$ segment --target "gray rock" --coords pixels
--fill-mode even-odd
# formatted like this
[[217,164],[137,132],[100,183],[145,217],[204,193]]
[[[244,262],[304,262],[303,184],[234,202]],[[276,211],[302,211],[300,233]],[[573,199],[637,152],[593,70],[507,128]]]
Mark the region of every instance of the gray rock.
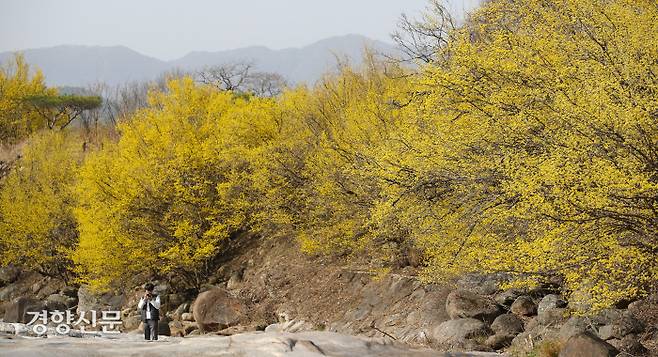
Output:
[[559,332],[559,336],[561,341],[566,341],[573,336],[581,333],[588,332],[593,332],[590,324],[586,318],[575,316],[568,319],[560,328]]
[[0,286],[4,286],[10,284],[11,284],[17,281],[20,275],[20,269],[12,265],[7,265],[9,266],[1,267],[0,270]]
[[571,337],[565,344],[560,352],[559,357],[614,357],[620,352],[613,346],[600,339],[595,335],[586,332]]
[[512,313],[521,316],[530,316],[536,314],[537,307],[531,297],[527,296],[519,296],[512,304],[510,309]]
[[33,315],[28,312],[35,312],[39,313],[46,309],[44,302],[30,298],[20,297],[5,305],[4,322],[13,322],[26,323],[33,319]]
[[621,339],[628,335],[643,332],[643,325],[636,319],[629,315],[627,315],[622,318],[618,320],[613,324],[600,327],[598,334],[600,338],[604,340],[614,339]]
[[77,297],[67,297],[65,303],[67,307],[68,308],[72,308],[76,306],[78,302],[78,301]]
[[549,309],[544,309],[538,316],[538,320],[539,324],[546,326],[547,325],[556,325],[561,323],[568,318],[568,310],[565,308],[553,308]]
[[642,332],[644,329],[642,322],[637,319],[630,311],[618,309],[607,309],[602,311],[593,318],[593,322],[604,325],[599,328],[598,336],[604,340],[613,339],[621,339],[626,335],[638,333]]
[[563,308],[567,305],[566,301],[562,299],[559,295],[553,294],[548,295],[544,296],[537,306],[537,315],[541,315],[544,311],[557,308]]
[[449,294],[446,300],[446,311],[451,319],[464,318],[473,318],[488,321],[492,321],[503,312],[498,305],[492,300],[481,296],[472,292],[464,290],[457,290]]
[[459,279],[456,283],[457,288],[460,290],[465,290],[473,292],[480,295],[492,295],[499,291],[500,291],[500,284],[509,280],[508,275],[501,273],[496,274],[467,274]]
[[509,289],[495,295],[494,299],[499,305],[506,306],[510,306],[516,301],[518,297],[522,296],[525,293],[524,290],[518,289]]
[[539,342],[545,339],[556,339],[558,336],[558,331],[557,327],[536,325],[531,328],[530,324],[526,327],[525,331],[517,335],[511,342],[511,349],[519,352],[519,355],[523,355],[523,353],[530,353]]
[[496,335],[505,336],[511,336],[513,337],[520,333],[524,330],[524,326],[523,322],[520,318],[513,314],[506,314],[498,316],[491,325],[491,329]]
[[617,321],[623,318],[624,315],[628,313],[626,310],[612,308],[608,309],[604,309],[600,311],[595,315],[591,318],[594,323],[598,325],[608,325],[613,324]]
[[55,279],[47,278],[42,281],[41,287],[36,295],[37,299],[44,299],[50,295],[57,293],[60,289],[61,284],[62,283]]
[[118,294],[110,292],[104,293],[95,293],[87,286],[83,285],[78,290],[78,303],[77,312],[80,313],[83,311],[89,311],[96,310],[94,311],[109,310],[121,310],[121,307],[125,304],[126,298],[123,294]]
[[59,294],[52,294],[47,297],[45,303],[46,309],[49,311],[59,310],[60,311],[65,311],[67,308],[67,301],[69,297]]
[[0,289],[0,301],[8,301],[15,297],[18,293],[18,284],[10,284]]
[[74,286],[66,286],[61,289],[60,293],[65,296],[77,298],[78,296],[78,288]]
[[494,350],[496,350],[501,349],[510,345],[514,337],[513,335],[506,335],[494,334],[496,335],[489,336],[485,342],[484,345]]
[[645,355],[649,352],[646,347],[641,344],[639,340],[640,340],[639,336],[635,335],[628,335],[621,339],[612,339],[607,342],[613,346],[618,350],[624,353],[629,354],[635,356],[641,356]]
[[230,290],[238,289],[240,286],[243,280],[243,270],[239,270],[237,271],[232,273],[226,285],[226,288]]
[[462,344],[466,340],[481,337],[487,337],[491,332],[484,322],[473,318],[461,318],[443,322],[432,331],[433,340],[439,345],[446,346],[452,346]]

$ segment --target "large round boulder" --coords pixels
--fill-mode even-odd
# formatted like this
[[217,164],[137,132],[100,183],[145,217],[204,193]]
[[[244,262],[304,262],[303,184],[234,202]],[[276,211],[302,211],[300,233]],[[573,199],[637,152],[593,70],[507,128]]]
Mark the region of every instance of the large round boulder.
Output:
[[491,329],[498,335],[509,336],[513,337],[520,333],[524,331],[524,323],[520,318],[513,314],[506,314],[498,316],[491,325]]
[[521,316],[530,316],[536,313],[537,307],[531,297],[523,295],[515,299],[515,300],[512,304],[510,309],[512,313]]
[[615,347],[607,343],[596,336],[588,332],[585,332],[571,337],[566,343],[560,352],[559,357],[611,357],[616,356],[620,353]]
[[216,331],[238,324],[245,315],[246,308],[242,301],[232,296],[227,290],[220,288],[215,288],[199,294],[193,304],[192,310],[193,316],[199,327],[203,332],[212,331]]
[[469,346],[467,345],[475,342],[471,339],[483,338],[490,334],[490,331],[486,324],[479,320],[471,318],[461,318],[443,322],[432,330],[432,336],[436,344],[445,347],[451,348]]
[[563,308],[567,306],[567,302],[560,296],[556,294],[550,294],[543,297],[539,303],[537,307],[537,311],[538,315],[542,315],[544,312],[555,309],[559,308]]
[[498,305],[492,300],[466,290],[458,290],[450,293],[446,300],[446,311],[451,319],[466,318],[473,318],[490,322],[503,312]]

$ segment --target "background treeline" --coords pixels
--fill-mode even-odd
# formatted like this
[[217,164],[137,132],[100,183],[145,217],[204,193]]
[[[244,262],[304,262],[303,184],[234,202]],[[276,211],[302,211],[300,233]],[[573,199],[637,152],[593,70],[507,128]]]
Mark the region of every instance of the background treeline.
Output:
[[402,31],[394,36],[418,66],[412,70],[391,60],[380,61],[371,56],[362,69],[346,66],[311,88],[302,86],[262,96],[184,77],[150,89],[147,106],[117,121],[116,128],[98,129],[91,135],[83,129],[43,129],[33,108],[20,98],[48,91],[39,75],[29,76],[19,60],[19,70],[0,72],[0,117],[4,138],[28,138],[20,158],[3,182],[0,197],[0,246],[4,265],[10,263],[104,287],[124,285],[147,268],[152,275],[183,277],[188,284],[197,285],[211,272],[213,259],[222,253],[228,241],[245,231],[296,238],[305,252],[367,257],[384,268],[413,249],[421,251],[425,261],[421,276],[431,282],[468,272],[509,272],[515,286],[557,281],[571,298],[594,310],[647,292],[658,279],[658,42],[658,3],[648,0],[490,0],[457,29],[436,3],[421,21],[402,18]]

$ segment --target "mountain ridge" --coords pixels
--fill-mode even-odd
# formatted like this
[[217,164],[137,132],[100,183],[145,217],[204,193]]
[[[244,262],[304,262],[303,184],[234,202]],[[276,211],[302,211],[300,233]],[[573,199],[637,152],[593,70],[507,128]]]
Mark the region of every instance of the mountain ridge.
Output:
[[301,47],[290,47],[279,49],[272,49],[265,46],[249,46],[227,50],[209,51],[203,50],[190,52],[179,58],[168,61],[149,56],[123,45],[103,46],[78,45],[64,44],[55,46],[3,52],[0,53],[0,63],[6,63],[17,52],[23,53],[28,63],[40,69],[44,74],[49,85],[58,86],[84,86],[98,82],[103,82],[113,85],[134,81],[152,80],[165,71],[177,69],[193,71],[209,66],[239,61],[248,61],[253,63],[255,70],[279,73],[292,83],[312,83],[335,66],[338,58],[348,58],[356,64],[361,63],[363,51],[367,47],[379,52],[394,54],[398,52],[394,45],[355,34],[348,34],[322,39]]

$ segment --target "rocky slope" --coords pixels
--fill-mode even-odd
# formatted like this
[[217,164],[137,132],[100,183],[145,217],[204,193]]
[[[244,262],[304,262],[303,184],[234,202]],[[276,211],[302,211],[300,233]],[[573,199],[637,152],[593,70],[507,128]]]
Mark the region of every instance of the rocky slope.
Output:
[[[577,356],[582,349],[599,349],[613,355],[620,351],[637,356],[648,356],[657,354],[658,328],[658,295],[588,317],[570,316],[571,308],[555,288],[548,286],[533,290],[500,290],[497,285],[506,279],[504,275],[480,276],[467,276],[451,284],[437,285],[422,285],[415,277],[416,268],[408,264],[382,277],[328,258],[300,255],[294,242],[244,237],[228,259],[197,295],[180,292],[168,282],[158,282],[156,289],[162,296],[165,315],[160,324],[162,335],[194,337],[200,335],[234,335],[264,330],[268,336],[309,331],[320,331],[364,337],[445,351],[506,351],[513,355],[523,356],[540,351],[577,351],[564,356]],[[25,321],[25,312],[44,308],[52,310],[69,308],[78,311],[110,309],[122,311],[122,330],[140,332],[136,304],[142,289],[138,286],[122,294],[93,295],[85,286],[76,289],[31,273],[21,273],[5,268],[0,276],[5,285],[0,291],[5,321]]]

